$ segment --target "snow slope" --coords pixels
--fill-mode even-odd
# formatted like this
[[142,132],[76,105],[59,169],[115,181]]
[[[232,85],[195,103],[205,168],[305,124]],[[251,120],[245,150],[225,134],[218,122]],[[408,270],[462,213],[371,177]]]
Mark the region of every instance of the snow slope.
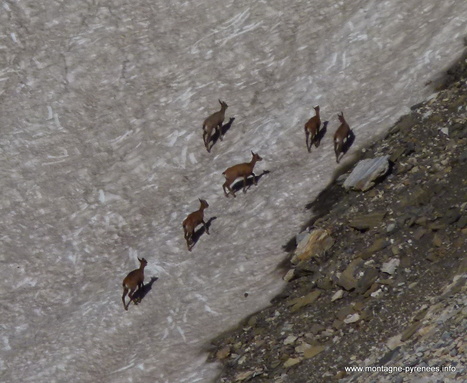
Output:
[[[282,248],[310,214],[304,208],[327,183],[336,166],[330,141],[337,124],[336,112],[343,111],[357,138],[352,152],[389,127],[409,106],[427,97],[432,90],[424,84],[435,78],[460,54],[466,29],[467,3],[463,0],[410,0],[337,2],[326,0],[286,2],[277,0],[263,1],[114,1],[3,0],[0,9],[0,230],[0,302],[2,313],[0,340],[0,382],[208,382],[215,377],[217,365],[206,365],[202,347],[212,337],[266,304],[283,286],[275,266],[285,257]],[[228,166],[249,160],[252,149],[265,159],[257,164],[256,175],[269,170],[249,192],[228,199],[222,194],[223,172]],[[142,303],[124,312],[121,301],[121,280],[138,265],[136,256],[147,258],[146,278],[159,277]],[[236,118],[226,137],[207,154],[202,142],[201,121],[219,108],[218,98],[228,102],[226,118]],[[203,235],[191,253],[186,250],[181,224],[186,215],[198,208],[198,197],[208,200],[207,219],[213,217],[209,235]],[[305,149],[303,126],[319,103],[323,120],[329,120],[328,132],[321,147],[310,154]]]

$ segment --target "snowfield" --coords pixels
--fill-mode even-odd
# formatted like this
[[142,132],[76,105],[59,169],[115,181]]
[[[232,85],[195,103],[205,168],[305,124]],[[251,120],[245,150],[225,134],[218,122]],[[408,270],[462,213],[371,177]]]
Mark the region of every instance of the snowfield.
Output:
[[[205,363],[204,347],[211,338],[267,304],[284,286],[277,266],[285,255],[282,248],[311,214],[304,208],[328,182],[336,167],[331,138],[339,123],[336,114],[342,110],[357,139],[343,162],[367,142],[383,132],[413,105],[434,92],[426,83],[437,79],[462,51],[467,22],[467,1],[451,0],[337,1],[324,0],[285,2],[277,0],[259,1],[114,1],[3,0],[0,9],[0,235],[1,287],[0,382],[179,383],[212,382],[219,366]],[[258,185],[227,199],[222,192],[223,170],[237,163],[249,161],[253,150],[265,159],[257,164]],[[139,265],[137,257],[147,258],[146,278],[159,277],[140,305],[124,310],[121,300],[123,277]],[[224,138],[208,153],[204,148],[201,125],[206,117],[219,109],[218,98],[228,103],[225,119],[236,118]],[[198,197],[207,200],[206,220],[211,219],[210,235],[202,235],[192,252],[187,251],[181,224],[186,215],[199,207]],[[319,103],[322,121],[329,121],[326,135],[319,149],[306,150],[303,126]]]

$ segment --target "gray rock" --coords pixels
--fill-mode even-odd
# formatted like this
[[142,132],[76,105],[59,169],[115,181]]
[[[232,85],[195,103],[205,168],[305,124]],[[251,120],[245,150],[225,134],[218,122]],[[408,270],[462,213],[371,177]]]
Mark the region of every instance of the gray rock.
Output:
[[398,228],[396,223],[394,222],[388,224],[386,229],[387,233],[394,233],[397,229]]
[[385,175],[389,169],[389,155],[384,156],[371,159],[367,159],[360,161],[344,182],[343,187],[348,190],[349,189],[364,191],[368,190],[374,186],[376,180]]
[[354,323],[360,320],[360,315],[357,313],[355,313],[348,316],[344,319],[344,323],[349,324]]
[[344,294],[344,291],[343,290],[339,290],[335,293],[334,293],[331,299],[331,302],[333,302],[337,300],[342,298]]
[[396,258],[394,258],[389,261],[383,264],[381,268],[381,271],[389,274],[392,275],[400,264],[400,259]]
[[400,347],[396,347],[396,348],[388,352],[379,360],[378,365],[380,365],[382,366],[393,359],[399,353]]
[[341,274],[337,283],[338,285],[342,287],[346,290],[348,291],[352,290],[356,288],[358,283],[354,276],[355,269],[360,266],[363,261],[361,261],[363,260],[359,258],[357,259],[352,261],[349,265]]
[[371,213],[362,215],[358,215],[351,218],[348,224],[349,226],[358,230],[367,230],[378,226],[382,221],[386,215],[386,211],[378,211]]
[[422,325],[422,323],[420,322],[415,322],[408,327],[402,332],[401,341],[404,342],[410,338],[419,330]]
[[310,233],[308,231],[304,231],[296,235],[296,243],[299,244],[300,244],[301,241],[305,239],[303,238],[309,237]]
[[320,332],[326,329],[325,328],[322,324],[317,323],[313,323],[310,328],[310,332],[314,335],[316,335]]
[[379,274],[377,270],[373,268],[368,268],[370,269],[365,270],[364,275],[358,280],[357,289],[360,294],[364,294],[372,285],[376,280],[378,278],[378,274]]
[[456,226],[461,229],[462,229],[467,226],[467,215],[462,215],[458,221],[457,220]]
[[353,306],[349,305],[342,308],[338,311],[335,314],[337,318],[337,319],[342,321],[348,317],[355,313]]
[[461,217],[461,213],[459,208],[452,208],[448,210],[443,218],[442,217],[442,222],[446,223],[448,225],[452,224],[458,221]]

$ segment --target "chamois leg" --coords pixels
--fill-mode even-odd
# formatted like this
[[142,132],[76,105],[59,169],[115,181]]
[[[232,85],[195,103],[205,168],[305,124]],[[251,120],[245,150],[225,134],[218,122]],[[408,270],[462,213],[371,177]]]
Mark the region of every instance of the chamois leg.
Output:
[[191,236],[191,234],[186,228],[185,226],[184,228],[184,236],[185,240],[189,240]]
[[203,140],[206,148],[209,153],[210,151],[209,145],[211,136],[210,133],[205,130],[203,132]]
[[313,135],[314,134],[310,134],[310,153],[311,151],[312,146],[314,143],[316,147],[316,142],[317,134]]
[[125,309],[125,310],[129,310],[128,309],[125,303],[125,298],[129,290],[124,285],[124,288],[122,298],[123,305]]
[[133,303],[136,305],[140,302],[140,299],[139,298],[135,299],[135,294],[141,290],[143,288],[144,284],[144,283],[140,282],[142,283],[139,283],[137,288],[135,292],[133,293],[132,298]]
[[306,129],[305,131],[306,137],[306,145],[308,152],[311,152],[311,143],[309,143],[309,133]]
[[[223,188],[225,196],[228,197],[230,193],[231,194],[232,194],[235,199],[236,196],[234,192],[231,188],[230,186],[231,182],[229,184],[229,182],[227,179],[226,181],[223,185]],[[226,192],[226,187],[229,191],[229,193]]]
[[257,185],[257,181],[256,176],[254,172],[251,173],[253,177],[253,181],[254,185]]
[[136,288],[132,288],[129,293],[128,295],[130,299],[130,300],[127,305],[126,308],[127,311],[129,306],[133,300],[133,296]]
[[248,176],[244,176],[243,185],[243,192],[246,193],[247,177]]
[[190,247],[192,243],[192,235],[191,237],[190,233],[186,233],[185,238],[188,250],[191,251],[191,248]]
[[341,152],[342,146],[340,143],[336,143],[335,146],[335,152],[336,158],[336,162],[339,163],[339,157]]

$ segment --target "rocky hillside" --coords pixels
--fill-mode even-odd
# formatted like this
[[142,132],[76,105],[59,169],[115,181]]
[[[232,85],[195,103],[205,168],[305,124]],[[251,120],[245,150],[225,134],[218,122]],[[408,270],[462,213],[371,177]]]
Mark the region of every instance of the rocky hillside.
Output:
[[[272,382],[276,383],[337,381],[346,382],[402,382],[415,380],[425,382],[461,382],[465,377],[465,335],[467,331],[466,281],[467,275],[467,148],[467,60],[465,55],[436,85],[439,92],[429,100],[412,107],[411,113],[405,116],[382,138],[360,153],[360,158],[349,168],[343,170],[320,196],[309,205],[311,217],[303,232],[286,244],[290,254],[284,274],[289,283],[283,292],[272,301],[270,306],[245,319],[238,327],[214,340],[210,346],[211,360],[220,360],[225,367],[217,382]],[[377,177],[367,191],[345,190],[343,183],[360,160],[378,158],[389,165]],[[349,367],[361,368],[365,371],[350,371]]]

